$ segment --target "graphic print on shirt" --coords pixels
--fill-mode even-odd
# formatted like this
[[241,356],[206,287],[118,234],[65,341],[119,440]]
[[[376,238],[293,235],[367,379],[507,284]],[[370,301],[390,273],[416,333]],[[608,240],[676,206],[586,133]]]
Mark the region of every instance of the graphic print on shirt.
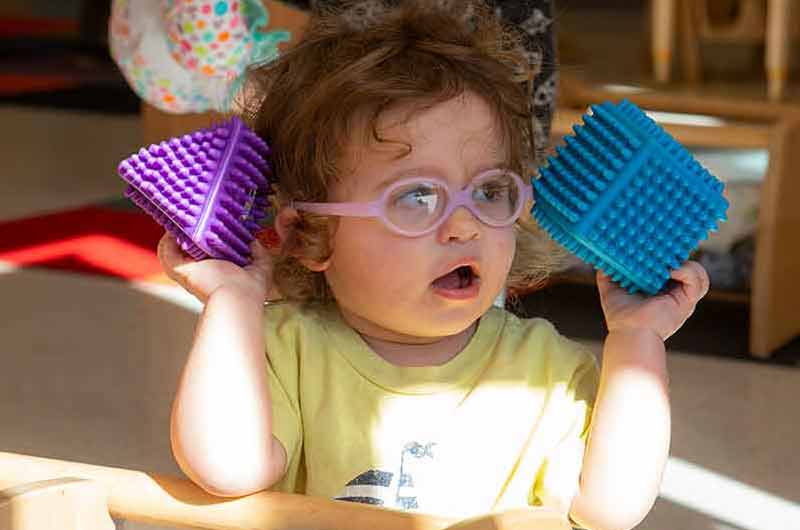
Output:
[[370,469],[360,474],[349,482],[334,499],[344,501],[361,503],[409,511],[419,509],[419,500],[418,495],[421,491],[421,486],[419,482],[425,474],[425,468],[430,467],[434,460],[433,448],[436,444],[432,442],[425,444],[414,441],[404,444],[399,460],[399,467],[390,471],[385,469]]

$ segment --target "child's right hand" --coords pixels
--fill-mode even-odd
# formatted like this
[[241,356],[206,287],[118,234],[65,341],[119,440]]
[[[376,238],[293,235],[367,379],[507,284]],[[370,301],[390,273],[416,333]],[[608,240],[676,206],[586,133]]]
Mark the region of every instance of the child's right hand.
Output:
[[236,287],[265,300],[272,289],[272,258],[256,238],[251,245],[253,259],[249,265],[241,267],[231,262],[219,259],[206,259],[197,261],[182,251],[172,234],[165,232],[158,244],[158,258],[166,274],[204,303],[215,290],[223,286]]

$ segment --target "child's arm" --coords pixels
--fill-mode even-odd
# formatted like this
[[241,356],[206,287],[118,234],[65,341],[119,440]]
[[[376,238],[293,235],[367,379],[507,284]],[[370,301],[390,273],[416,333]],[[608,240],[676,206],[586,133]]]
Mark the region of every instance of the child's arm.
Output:
[[581,476],[579,493],[571,505],[570,516],[578,523],[593,530],[625,530],[635,527],[647,514],[658,496],[663,470],[668,457],[670,438],[670,411],[665,349],[663,341],[677,330],[692,313],[696,304],[707,292],[709,283],[705,270],[697,263],[689,262],[671,275],[679,284],[666,294],[647,299],[629,295],[603,275],[598,274],[598,284],[609,331],[604,347],[600,380]]
[[658,494],[662,472],[668,456],[670,437],[670,411],[664,346],[662,340],[651,331],[611,331],[605,342],[600,380],[580,481],[580,493],[573,501],[570,512],[573,520],[592,530],[626,530],[638,524],[650,510]]
[[257,243],[252,244],[254,263],[244,268],[219,260],[193,261],[183,256],[172,238],[165,235],[159,246],[159,255],[167,273],[206,303],[174,399],[171,420],[171,444],[176,461],[188,477],[210,493],[221,496],[241,496],[268,488],[280,479],[285,470],[286,454],[281,444],[272,435],[271,402],[266,378],[265,349],[263,334],[263,307],[271,269],[266,251]]

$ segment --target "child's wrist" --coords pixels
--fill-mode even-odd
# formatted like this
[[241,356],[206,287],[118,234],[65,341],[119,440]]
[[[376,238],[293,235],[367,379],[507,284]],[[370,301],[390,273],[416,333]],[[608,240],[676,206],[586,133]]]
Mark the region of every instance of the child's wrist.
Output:
[[613,334],[619,336],[623,335],[646,339],[648,337],[662,342],[664,340],[658,332],[651,327],[643,326],[618,326],[609,329],[609,335]]
[[627,335],[632,336],[647,337],[649,336],[658,340],[659,341],[664,342],[664,337],[657,330],[652,327],[644,325],[643,326],[635,325],[620,324],[618,325],[612,325],[608,326],[608,331],[609,335],[613,334],[618,335]]
[[647,326],[640,327],[621,326],[610,328],[606,340],[622,341],[631,341],[637,343],[658,343],[663,345],[665,339],[655,330]]
[[666,363],[666,351],[663,340],[657,332],[651,328],[626,327],[622,328],[616,328],[610,331],[604,342],[602,357],[603,370],[612,373],[627,373],[630,368],[666,375],[667,368]]
[[239,283],[228,283],[218,286],[211,294],[211,296],[227,295],[235,297],[244,301],[251,302],[258,305],[263,305],[266,298],[267,290],[254,285],[247,285]]

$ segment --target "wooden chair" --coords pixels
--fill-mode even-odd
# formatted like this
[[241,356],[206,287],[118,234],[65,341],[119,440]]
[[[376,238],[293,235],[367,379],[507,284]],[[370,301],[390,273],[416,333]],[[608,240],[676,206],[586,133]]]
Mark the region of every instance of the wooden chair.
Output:
[[[698,82],[702,75],[700,49],[701,43],[765,43],[765,65],[767,77],[767,92],[769,100],[780,100],[783,96],[788,76],[790,37],[800,35],[793,18],[792,0],[652,0],[651,20],[652,34],[652,51],[655,77],[658,82],[667,83],[671,76],[675,29],[680,28],[683,71],[687,82]],[[726,15],[731,12],[737,13],[733,19]]]
[[107,467],[0,452],[0,530],[113,530],[114,526],[111,516],[118,519],[179,528],[226,530],[504,530],[572,530],[564,515],[546,509],[521,509],[460,521],[385,509],[361,504],[297,495],[263,492],[235,499],[214,497],[187,480],[125,469]]
[[50,530],[56,528],[60,530],[114,530],[115,526],[107,510],[104,493],[97,483],[90,480],[68,477],[27,482],[0,491],[0,530]]

